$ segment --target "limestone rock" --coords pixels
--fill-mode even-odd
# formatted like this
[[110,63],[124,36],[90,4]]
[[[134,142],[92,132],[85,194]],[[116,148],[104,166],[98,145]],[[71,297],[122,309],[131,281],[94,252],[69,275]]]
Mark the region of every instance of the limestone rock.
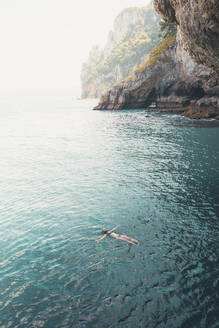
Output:
[[217,71],[219,70],[219,1],[217,0],[153,0],[154,6],[155,8],[166,21],[178,24],[179,33],[185,49],[195,61],[204,65],[212,68]]
[[144,65],[143,69],[136,69],[133,79],[116,85],[102,97],[96,109],[107,109],[144,108],[156,101],[157,107],[170,108],[185,108],[185,110],[178,110],[185,115],[193,118],[204,117],[212,117],[219,118],[218,112],[219,108],[219,13],[219,4],[218,0],[211,0],[207,1],[199,0],[153,0],[155,9],[161,14],[163,18],[169,22],[178,24],[176,41],[166,47],[160,46],[151,52],[149,61]]
[[211,68],[207,68],[201,64],[197,64],[188,54],[184,49],[180,34],[178,34],[176,41],[169,45],[152,66],[150,64],[146,65],[145,69],[136,71],[132,80],[117,84],[102,97],[96,109],[106,109],[145,108],[155,101],[158,107],[178,107],[187,106],[191,104],[198,106],[213,106],[219,109],[219,98],[218,89],[219,75]]
[[159,25],[160,17],[153,8],[151,3],[150,5],[140,8],[134,7],[123,10],[116,18],[114,23],[113,30],[109,32],[107,43],[103,49],[96,46],[92,48],[87,62],[83,64],[81,73],[82,89],[82,98],[95,97],[99,97],[116,83],[130,76],[135,68],[143,63],[146,57],[157,43],[159,42]]

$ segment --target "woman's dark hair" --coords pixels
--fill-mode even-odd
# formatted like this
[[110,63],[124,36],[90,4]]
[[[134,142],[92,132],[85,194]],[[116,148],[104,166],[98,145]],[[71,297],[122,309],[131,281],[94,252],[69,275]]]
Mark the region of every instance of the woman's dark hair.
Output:
[[107,229],[103,229],[102,232],[103,233],[105,234],[109,231]]

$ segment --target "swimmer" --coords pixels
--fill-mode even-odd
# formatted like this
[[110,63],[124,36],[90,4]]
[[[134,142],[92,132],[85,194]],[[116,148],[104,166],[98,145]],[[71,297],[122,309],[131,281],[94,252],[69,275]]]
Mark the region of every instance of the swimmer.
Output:
[[137,240],[130,237],[126,235],[121,235],[114,232],[120,225],[119,225],[117,226],[111,230],[110,231],[106,229],[104,229],[103,228],[102,233],[105,235],[95,241],[98,242],[99,242],[104,239],[108,236],[112,237],[113,238],[128,242],[129,243],[133,245],[137,245],[139,244],[139,240],[138,242]]

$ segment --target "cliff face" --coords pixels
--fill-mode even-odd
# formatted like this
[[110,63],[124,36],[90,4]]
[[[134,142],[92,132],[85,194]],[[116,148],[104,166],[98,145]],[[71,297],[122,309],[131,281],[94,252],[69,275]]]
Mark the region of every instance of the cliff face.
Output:
[[[206,109],[212,113],[209,115],[219,118],[219,96],[218,49],[215,43],[215,36],[218,32],[215,17],[208,21],[207,27],[200,27],[200,20],[203,25],[203,12],[202,7],[198,8],[198,2],[203,3],[203,8],[206,7],[203,1],[191,0],[154,0],[155,8],[162,14],[163,18],[171,22],[176,22],[178,26],[177,38],[170,37],[165,40],[156,48],[152,52],[149,59],[144,66],[136,70],[133,79],[116,85],[113,89],[109,91],[101,98],[100,103],[96,109],[145,108],[153,102],[157,102],[157,107],[176,108],[190,106],[188,109],[192,113],[191,117],[196,117],[196,113],[201,111],[196,108],[202,107],[201,114],[199,112],[199,117],[206,117]],[[198,38],[198,25],[199,27],[199,37],[200,43],[194,41],[193,48],[192,45],[193,39]],[[204,47],[204,40],[208,40],[209,47]],[[209,31],[210,25],[213,28],[212,36]],[[192,20],[195,12],[196,18],[192,23]],[[216,5],[216,1],[207,1]],[[184,109],[185,115],[189,114]],[[181,17],[182,14],[187,17]]]
[[155,8],[164,20],[177,24],[181,39],[184,47],[191,57],[195,59],[195,61],[209,67],[211,67],[215,70],[219,71],[219,1],[217,0],[153,0]]
[[99,97],[116,83],[126,78],[132,73],[134,68],[142,64],[145,60],[148,54],[159,41],[158,37],[160,16],[155,11],[151,5],[141,8],[129,8],[120,13],[115,20],[113,30],[109,33],[107,42],[103,50],[97,46],[93,47],[90,53],[88,61],[83,64],[81,73],[82,89],[82,98],[93,97]]
[[113,50],[115,46],[119,44],[125,37],[130,31],[130,29],[138,23],[140,24],[141,20],[144,19],[144,10],[143,10],[139,8],[130,8],[123,10],[116,18],[113,25],[113,30],[109,32],[108,39],[103,51],[104,53],[104,58],[107,58]]

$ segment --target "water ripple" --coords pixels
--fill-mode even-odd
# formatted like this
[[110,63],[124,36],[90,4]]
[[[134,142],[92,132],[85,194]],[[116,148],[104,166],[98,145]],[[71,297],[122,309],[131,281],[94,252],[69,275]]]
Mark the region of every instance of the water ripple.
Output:
[[[95,112],[88,110],[90,102],[78,102],[75,108],[57,108],[55,104],[46,112],[43,106],[35,111],[29,108],[22,112],[24,123],[29,127],[26,133],[16,121],[17,114],[2,117],[1,125],[0,216],[0,327],[9,328],[43,327],[48,328],[117,327],[179,327],[216,328],[219,324],[219,272],[218,268],[219,252],[219,211],[219,169],[218,128],[208,129],[202,123],[201,128],[187,120],[173,115],[165,116],[153,113],[150,120],[144,120],[144,111]],[[101,236],[101,229],[113,227],[120,223],[119,232],[132,236],[140,241],[140,246],[131,246],[120,241],[107,238],[98,244],[93,241]]]

